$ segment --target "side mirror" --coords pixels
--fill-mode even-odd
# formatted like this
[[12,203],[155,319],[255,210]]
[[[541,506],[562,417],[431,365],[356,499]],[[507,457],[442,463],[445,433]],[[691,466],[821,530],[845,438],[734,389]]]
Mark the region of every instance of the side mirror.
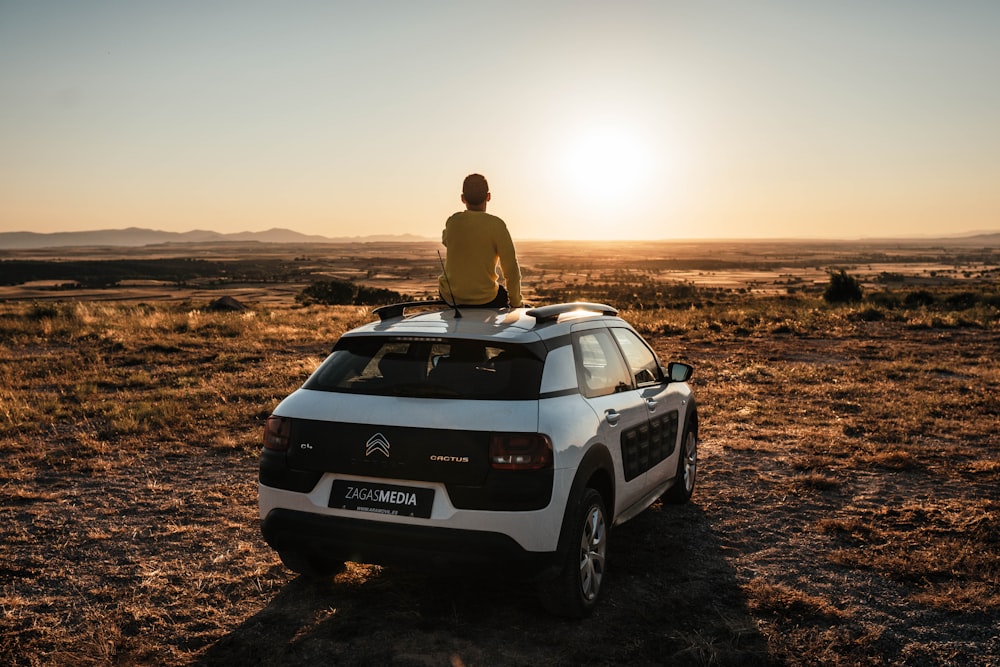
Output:
[[670,382],[686,382],[691,376],[693,372],[693,366],[684,363],[674,362],[670,362],[667,367],[666,372],[666,376]]

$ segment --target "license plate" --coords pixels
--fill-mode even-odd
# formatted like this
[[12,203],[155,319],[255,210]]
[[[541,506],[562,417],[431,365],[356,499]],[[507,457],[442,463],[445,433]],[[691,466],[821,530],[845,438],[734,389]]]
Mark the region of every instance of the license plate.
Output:
[[328,506],[332,508],[345,509],[364,512],[413,517],[430,518],[434,499],[434,489],[421,488],[345,480],[334,480]]

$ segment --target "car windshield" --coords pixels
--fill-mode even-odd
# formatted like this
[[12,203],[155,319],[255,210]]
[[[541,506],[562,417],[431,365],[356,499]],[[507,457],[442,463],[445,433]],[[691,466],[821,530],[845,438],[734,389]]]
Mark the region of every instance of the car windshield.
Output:
[[530,400],[538,398],[543,362],[528,347],[491,341],[473,340],[380,337],[345,337],[338,342],[333,352],[306,382],[303,388],[312,390],[391,396],[455,398],[487,400]]

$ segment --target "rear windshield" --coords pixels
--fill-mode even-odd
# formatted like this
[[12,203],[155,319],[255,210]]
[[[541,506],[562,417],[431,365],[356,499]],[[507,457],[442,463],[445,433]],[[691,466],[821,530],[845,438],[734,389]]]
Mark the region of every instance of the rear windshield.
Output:
[[338,342],[332,354],[305,383],[305,389],[336,392],[414,397],[431,397],[491,400],[530,400],[538,398],[543,363],[528,347],[473,340],[415,339],[379,337],[345,337]]

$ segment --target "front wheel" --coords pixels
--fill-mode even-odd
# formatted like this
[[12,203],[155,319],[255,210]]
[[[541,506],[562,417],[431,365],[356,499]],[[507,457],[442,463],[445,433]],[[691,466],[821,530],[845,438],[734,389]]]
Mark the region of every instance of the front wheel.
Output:
[[554,579],[542,583],[539,588],[541,602],[548,611],[556,615],[579,618],[589,615],[597,603],[605,571],[609,528],[603,499],[596,490],[588,488],[575,506],[569,509],[573,514],[567,525],[572,532],[559,575]]
[[674,483],[661,497],[665,502],[673,504],[684,504],[691,498],[695,485],[697,473],[697,431],[689,425],[685,427],[681,450],[678,457],[678,461]]

